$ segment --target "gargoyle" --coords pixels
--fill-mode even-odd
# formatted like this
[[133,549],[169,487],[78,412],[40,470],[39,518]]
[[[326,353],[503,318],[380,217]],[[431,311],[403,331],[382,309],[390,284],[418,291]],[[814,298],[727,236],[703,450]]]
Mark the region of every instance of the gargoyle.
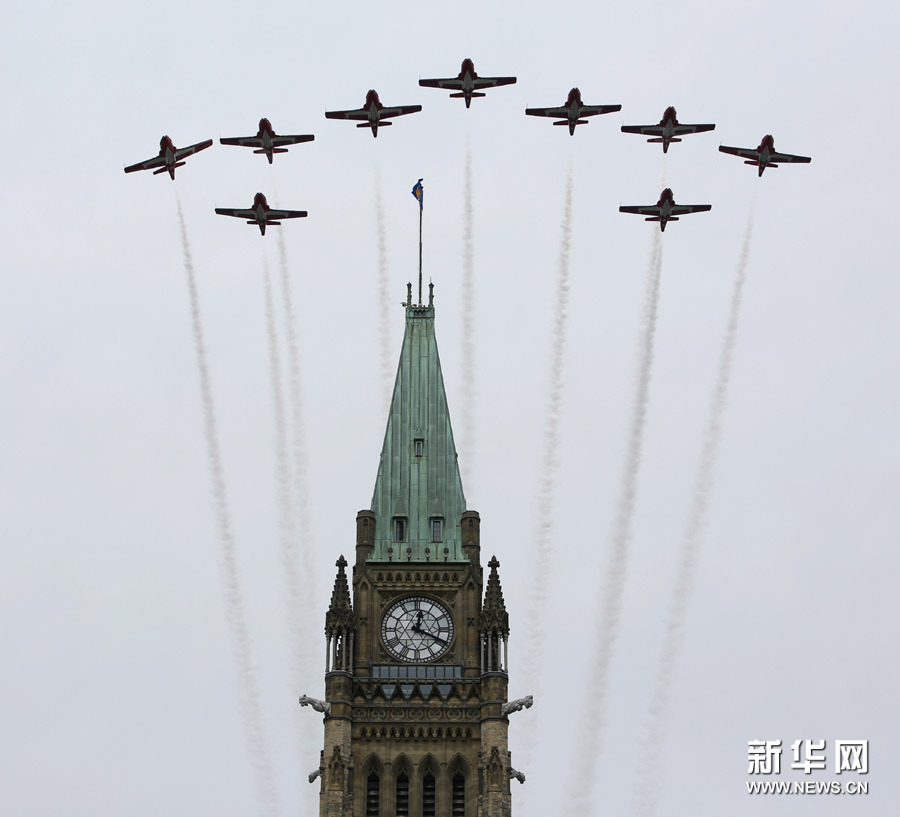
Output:
[[331,704],[314,698],[310,698],[304,694],[299,697],[299,704],[302,706],[310,706],[315,710],[323,713],[327,715],[331,715]]
[[524,708],[530,708],[533,704],[533,698],[532,694],[527,696],[504,704],[501,710],[501,715],[505,716],[516,711],[520,711]]

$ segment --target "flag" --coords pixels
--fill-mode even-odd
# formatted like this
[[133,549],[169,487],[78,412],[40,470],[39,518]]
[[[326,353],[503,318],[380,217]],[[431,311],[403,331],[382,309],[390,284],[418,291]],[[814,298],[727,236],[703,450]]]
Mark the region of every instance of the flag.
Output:
[[417,198],[421,211],[423,208],[423,200],[424,192],[421,177],[414,186],[412,190],[412,194]]

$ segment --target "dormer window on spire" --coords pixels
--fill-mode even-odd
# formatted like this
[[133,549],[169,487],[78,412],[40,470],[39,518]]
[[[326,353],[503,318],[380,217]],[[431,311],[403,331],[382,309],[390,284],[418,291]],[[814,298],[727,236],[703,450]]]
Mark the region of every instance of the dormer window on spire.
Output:
[[414,452],[416,457],[420,457],[424,456],[424,438],[418,438],[414,440]]
[[443,518],[439,517],[435,517],[431,519],[431,541],[435,543],[439,543],[443,541]]
[[405,542],[407,534],[407,517],[394,517],[393,522],[393,541],[398,542]]

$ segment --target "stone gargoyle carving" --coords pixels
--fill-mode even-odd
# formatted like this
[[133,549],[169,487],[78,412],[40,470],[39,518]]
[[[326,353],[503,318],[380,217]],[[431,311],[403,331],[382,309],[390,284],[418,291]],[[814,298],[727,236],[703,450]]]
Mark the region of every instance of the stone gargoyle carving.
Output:
[[518,771],[511,767],[508,769],[510,779],[515,778],[521,784],[525,783],[526,778],[524,773]]
[[533,696],[531,695],[526,696],[526,697],[514,700],[503,705],[501,709],[501,715],[505,716],[516,711],[520,711],[524,708],[530,708],[533,704]]
[[314,698],[310,698],[304,694],[299,697],[299,704],[302,706],[310,706],[315,710],[323,713],[327,715],[331,715],[331,704]]
[[323,769],[319,768],[309,773],[308,777],[309,783],[313,783],[316,779],[322,775],[322,770]]

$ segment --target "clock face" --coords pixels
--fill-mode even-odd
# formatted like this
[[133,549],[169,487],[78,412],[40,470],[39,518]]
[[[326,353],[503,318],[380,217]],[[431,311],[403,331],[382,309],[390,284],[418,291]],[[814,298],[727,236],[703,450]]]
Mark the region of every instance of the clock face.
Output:
[[453,623],[448,610],[441,604],[431,599],[422,597],[410,597],[394,603],[386,612],[382,624],[382,638],[385,646],[392,655],[403,662],[423,662],[433,660],[444,654],[449,648],[453,635]]

